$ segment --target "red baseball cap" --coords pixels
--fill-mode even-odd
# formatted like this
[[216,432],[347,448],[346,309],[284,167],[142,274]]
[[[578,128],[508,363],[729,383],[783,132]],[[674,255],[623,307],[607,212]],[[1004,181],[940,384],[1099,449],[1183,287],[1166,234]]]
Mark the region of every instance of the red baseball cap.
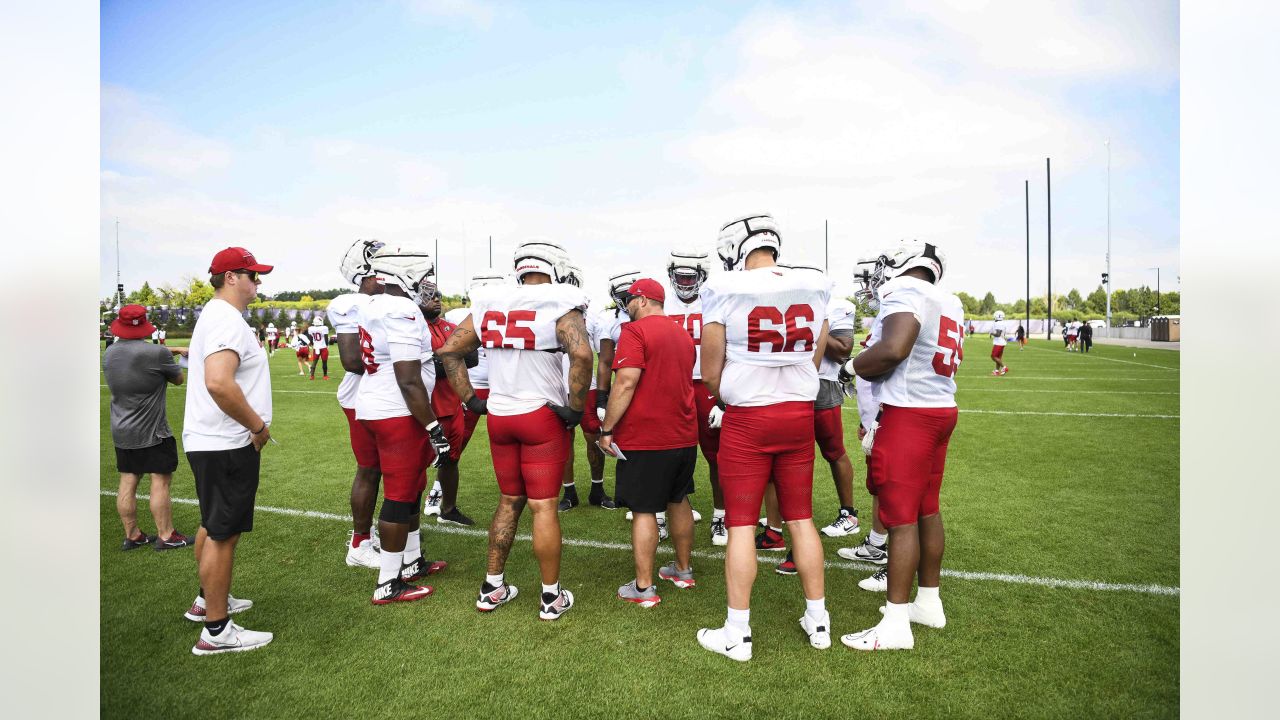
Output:
[[140,305],[132,304],[122,307],[116,319],[111,323],[110,328],[111,333],[120,339],[142,339],[150,336],[156,329],[149,321],[146,316],[146,308]]
[[652,279],[646,278],[641,278],[633,283],[627,290],[628,295],[636,297],[644,297],[659,302],[665,302],[665,292],[661,284]]
[[228,247],[218,252],[214,257],[209,269],[210,275],[218,275],[229,271],[244,270],[254,271],[261,274],[271,273],[273,266],[258,263],[254,255],[244,248],[236,247]]

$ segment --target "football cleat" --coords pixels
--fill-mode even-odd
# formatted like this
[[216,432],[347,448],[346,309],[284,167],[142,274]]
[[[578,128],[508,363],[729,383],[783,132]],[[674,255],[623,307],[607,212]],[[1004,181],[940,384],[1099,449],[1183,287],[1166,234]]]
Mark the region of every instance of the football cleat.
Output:
[[851,514],[842,508],[835,520],[830,524],[821,529],[822,534],[829,537],[842,537],[858,533],[860,530],[860,525],[855,509]]
[[595,488],[597,484],[593,482],[593,488],[589,496],[589,505],[596,506],[608,510],[612,510],[617,508],[615,501],[601,489],[597,492]]
[[438,492],[432,491],[428,496],[424,510],[426,515],[430,516],[435,515],[440,515],[442,498],[442,492]]
[[[936,606],[929,604],[922,604],[914,602],[908,604],[908,615],[910,622],[940,629],[945,627],[946,623],[945,614],[941,602],[937,601]],[[878,610],[883,614],[885,610],[883,605]]]
[[691,510],[692,517],[694,523],[700,522],[703,516],[696,510]]
[[625,516],[626,521],[633,521],[633,511],[628,510],[628,511]]
[[230,621],[222,632],[216,636],[209,633],[207,628],[202,630],[199,640],[192,649],[192,653],[196,655],[207,655],[231,652],[237,652],[253,650],[264,646],[273,640],[273,634],[269,632],[253,631],[245,629]]
[[500,586],[494,587],[482,582],[482,587],[476,603],[477,610],[481,612],[489,612],[504,604],[508,603],[518,595],[518,590],[516,586],[504,583]]
[[[194,622],[204,622],[207,618],[206,605],[204,597],[197,596],[190,609],[184,615],[185,618]],[[245,599],[238,599],[228,594],[228,615],[235,614],[250,609],[253,605],[253,601]]]
[[447,561],[430,561],[420,557],[413,562],[403,565],[400,573],[400,577],[404,582],[409,583],[443,571],[448,565]]
[[412,602],[428,597],[433,593],[433,588],[429,586],[418,586],[408,584],[399,577],[393,578],[377,586],[371,600],[372,604],[382,605],[400,602]]
[[553,596],[549,593],[542,593],[539,616],[540,620],[556,620],[570,609],[574,602],[574,596],[569,590],[562,588],[558,595]]
[[887,565],[872,575],[858,582],[858,587],[867,591],[874,592],[887,592]]
[[914,639],[908,624],[905,632],[898,630],[890,630],[884,622],[875,627],[856,633],[847,634],[841,637],[842,643],[848,647],[858,650],[869,651],[877,650],[914,649]]
[[829,612],[824,612],[821,621],[814,621],[806,612],[799,620],[801,627],[806,634],[812,647],[816,649],[827,649],[831,647],[830,618]]
[[671,581],[677,588],[682,589],[692,588],[696,586],[692,566],[688,570],[682,571],[678,570],[676,561],[674,560],[661,568],[658,574],[660,579]]
[[848,548],[841,548],[836,551],[839,556],[846,559],[873,563],[879,565],[886,565],[888,556],[886,545],[872,545],[869,534],[860,545]]
[[1008,366],[1004,366],[1001,370],[999,374],[1003,376],[1007,374],[1009,370]]
[[566,489],[558,505],[558,510],[562,512],[570,510],[578,506],[580,502],[575,490],[571,489]]
[[362,567],[374,569],[380,569],[379,551],[374,546],[372,539],[367,539],[360,542],[357,547],[352,547],[349,540],[347,544],[346,565],[353,567]]
[[782,575],[796,575],[798,571],[791,552],[788,552],[784,561],[775,568],[775,573]]
[[711,541],[714,546],[727,546],[727,530],[725,526],[725,521],[723,516],[719,517],[713,517],[711,524]]
[[643,608],[652,608],[661,602],[661,597],[657,594],[656,586],[651,586],[642,591],[638,589],[636,581],[633,580],[618,588],[618,598],[638,605]]
[[703,648],[725,656],[733,660],[743,662],[749,661],[752,656],[752,639],[750,635],[730,638],[724,627],[715,629],[703,628],[698,631],[696,636],[699,643]]
[[766,528],[764,532],[758,534],[755,538],[755,542],[757,550],[781,551],[786,549],[785,541],[781,533],[770,528]]
[[187,547],[193,545],[193,540],[182,534],[175,529],[168,539],[162,539],[157,536],[154,541],[154,550],[159,551],[177,549]]
[[474,520],[463,514],[456,506],[448,512],[438,514],[437,521],[438,524],[448,524],[466,527],[475,525]]
[[121,551],[126,551],[154,543],[159,539],[155,536],[149,536],[144,532],[139,531],[139,538],[135,539],[125,538],[121,547]]

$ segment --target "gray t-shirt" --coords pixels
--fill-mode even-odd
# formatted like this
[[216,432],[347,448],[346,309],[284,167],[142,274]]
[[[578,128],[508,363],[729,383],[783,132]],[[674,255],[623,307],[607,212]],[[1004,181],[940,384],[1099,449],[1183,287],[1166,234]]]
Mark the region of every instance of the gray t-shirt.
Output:
[[111,393],[110,420],[114,445],[121,449],[137,449],[151,447],[172,435],[167,420],[165,403],[167,379],[181,376],[181,368],[174,361],[171,352],[165,347],[142,340],[118,340],[106,349],[102,362],[107,383]]

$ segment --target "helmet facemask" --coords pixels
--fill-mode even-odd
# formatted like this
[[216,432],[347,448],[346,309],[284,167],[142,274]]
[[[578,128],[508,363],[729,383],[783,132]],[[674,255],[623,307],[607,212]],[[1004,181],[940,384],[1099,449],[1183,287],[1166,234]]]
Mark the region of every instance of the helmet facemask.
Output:
[[698,267],[670,265],[668,271],[668,275],[675,293],[680,300],[688,302],[698,297],[701,287],[708,277],[705,269]]

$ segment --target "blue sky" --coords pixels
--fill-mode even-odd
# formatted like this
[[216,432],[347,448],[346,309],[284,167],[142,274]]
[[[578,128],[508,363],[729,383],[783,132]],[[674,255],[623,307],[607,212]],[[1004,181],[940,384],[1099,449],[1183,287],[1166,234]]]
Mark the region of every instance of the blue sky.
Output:
[[479,0],[411,0],[362,3],[104,3],[102,7],[102,296],[114,285],[114,220],[119,215],[125,284],[175,282],[202,272],[214,250],[242,244],[278,267],[263,291],[338,286],[337,257],[356,236],[406,242],[440,240],[441,284],[452,293],[487,262],[487,237],[493,234],[496,265],[527,237],[547,237],[567,245],[598,295],[608,273],[627,266],[659,274],[672,246],[712,247],[719,223],[745,212],[772,211],[784,231],[784,255],[822,260],[823,220],[831,221],[831,272],[845,279],[855,258],[907,236],[934,241],[948,253],[951,288],[1013,299],[1024,292],[1022,180],[1032,180],[1032,293],[1044,290],[1044,157],[1053,156],[1054,288],[1096,286],[1105,253],[1106,139],[1112,140],[1113,275],[1119,287],[1153,282],[1157,265],[1169,290],[1178,272],[1178,63],[1176,3],[1136,3],[1121,11],[1106,3],[990,3],[973,0],[885,3],[502,3]]

